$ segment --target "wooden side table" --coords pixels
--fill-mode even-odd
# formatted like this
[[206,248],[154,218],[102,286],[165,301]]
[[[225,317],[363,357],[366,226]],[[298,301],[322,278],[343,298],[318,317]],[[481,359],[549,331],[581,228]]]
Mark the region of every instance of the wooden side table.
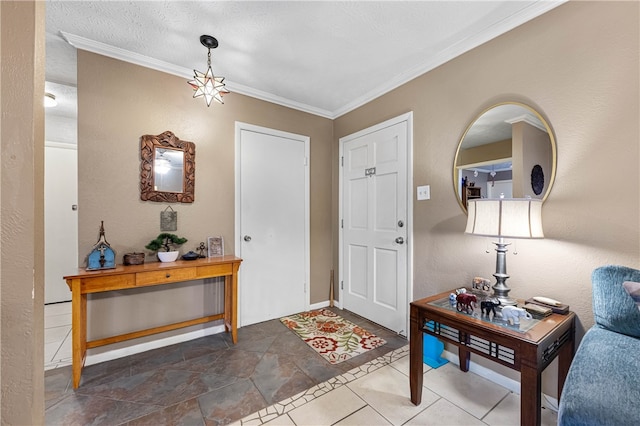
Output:
[[415,301],[410,304],[411,316],[410,345],[410,378],[411,400],[417,406],[421,401],[423,381],[423,333],[427,333],[458,347],[460,369],[464,372],[468,371],[471,353],[484,357],[521,372],[521,425],[541,425],[541,373],[557,356],[559,361],[558,370],[558,400],[573,357],[575,332],[575,315],[572,311],[565,315],[553,314],[538,321],[530,328],[523,331],[516,328],[497,324],[482,318],[459,312],[447,305],[450,291]]

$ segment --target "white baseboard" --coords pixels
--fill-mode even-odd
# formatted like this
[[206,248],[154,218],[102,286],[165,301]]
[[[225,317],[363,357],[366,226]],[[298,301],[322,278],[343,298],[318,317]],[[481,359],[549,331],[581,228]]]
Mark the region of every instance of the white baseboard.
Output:
[[[490,381],[506,388],[515,393],[520,394],[520,382],[517,381],[502,375],[492,370],[470,361],[469,366],[469,371]],[[459,360],[458,355],[445,350],[441,355],[450,362],[459,366]]]
[[92,355],[88,354],[86,357],[85,365],[92,365],[147,351],[149,350],[184,342],[206,336],[220,333],[225,331],[224,325],[217,325],[199,330],[147,342],[130,346],[125,348],[116,349]]
[[[520,394],[521,392],[521,383],[480,365],[470,361],[469,366],[469,371],[474,373],[515,393]],[[542,393],[542,406],[557,413],[558,409],[558,399]],[[454,364],[459,366],[459,359],[458,355],[445,350],[442,353],[442,357]]]
[[329,307],[330,306],[330,302],[327,300],[328,301],[318,302],[320,303],[311,304],[309,307],[310,310],[320,309],[325,307]]

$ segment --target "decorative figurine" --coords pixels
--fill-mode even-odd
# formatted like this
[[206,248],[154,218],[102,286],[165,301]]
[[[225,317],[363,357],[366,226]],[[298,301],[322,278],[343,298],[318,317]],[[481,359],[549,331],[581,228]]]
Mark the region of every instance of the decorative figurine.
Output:
[[502,319],[517,326],[520,322],[520,318],[531,319],[533,318],[531,314],[524,309],[513,306],[504,306],[502,309]]
[[501,302],[497,299],[493,299],[495,300],[489,300],[481,301],[481,311],[482,315],[485,315],[485,310],[488,317],[492,311],[495,318],[496,312],[495,307],[500,306]]
[[460,312],[465,312],[468,314],[472,314],[475,308],[475,304],[477,303],[477,299],[475,295],[468,293],[463,293],[458,295],[456,299],[457,301],[456,309]]
[[199,253],[199,258],[204,258],[206,257],[205,254],[204,254],[207,249],[207,248],[204,242],[201,242],[197,249]]
[[110,246],[106,239],[103,222],[102,220],[101,223],[98,242],[94,246],[91,252],[87,256],[86,260],[87,266],[86,270],[112,269],[116,267],[115,260],[116,253]]
[[474,277],[472,283],[472,288],[478,290],[489,291],[490,289],[490,280],[480,277]]

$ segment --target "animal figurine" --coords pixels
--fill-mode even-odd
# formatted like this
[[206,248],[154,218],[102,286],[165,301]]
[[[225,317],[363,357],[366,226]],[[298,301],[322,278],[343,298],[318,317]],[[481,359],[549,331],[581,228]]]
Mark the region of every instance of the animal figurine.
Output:
[[501,302],[497,299],[493,299],[495,300],[489,300],[481,301],[481,312],[483,316],[486,312],[486,315],[489,316],[490,312],[493,312],[494,317],[496,316],[496,312],[495,307],[500,306]]
[[476,290],[490,291],[490,281],[487,279],[480,277],[474,277],[472,283],[472,288]]
[[503,320],[507,321],[516,325],[520,324],[520,318],[532,319],[532,315],[524,309],[513,306],[504,306],[502,309],[502,316]]
[[475,295],[468,293],[461,293],[456,297],[457,302],[456,309],[460,312],[465,312],[472,315],[474,309],[477,302],[477,299]]

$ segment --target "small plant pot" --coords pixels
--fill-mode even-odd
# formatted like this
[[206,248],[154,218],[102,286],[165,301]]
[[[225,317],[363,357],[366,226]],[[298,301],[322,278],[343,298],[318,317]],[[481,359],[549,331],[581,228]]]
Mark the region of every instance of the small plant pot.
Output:
[[172,262],[176,260],[179,254],[179,251],[172,251],[168,252],[157,252],[158,259],[162,262]]

